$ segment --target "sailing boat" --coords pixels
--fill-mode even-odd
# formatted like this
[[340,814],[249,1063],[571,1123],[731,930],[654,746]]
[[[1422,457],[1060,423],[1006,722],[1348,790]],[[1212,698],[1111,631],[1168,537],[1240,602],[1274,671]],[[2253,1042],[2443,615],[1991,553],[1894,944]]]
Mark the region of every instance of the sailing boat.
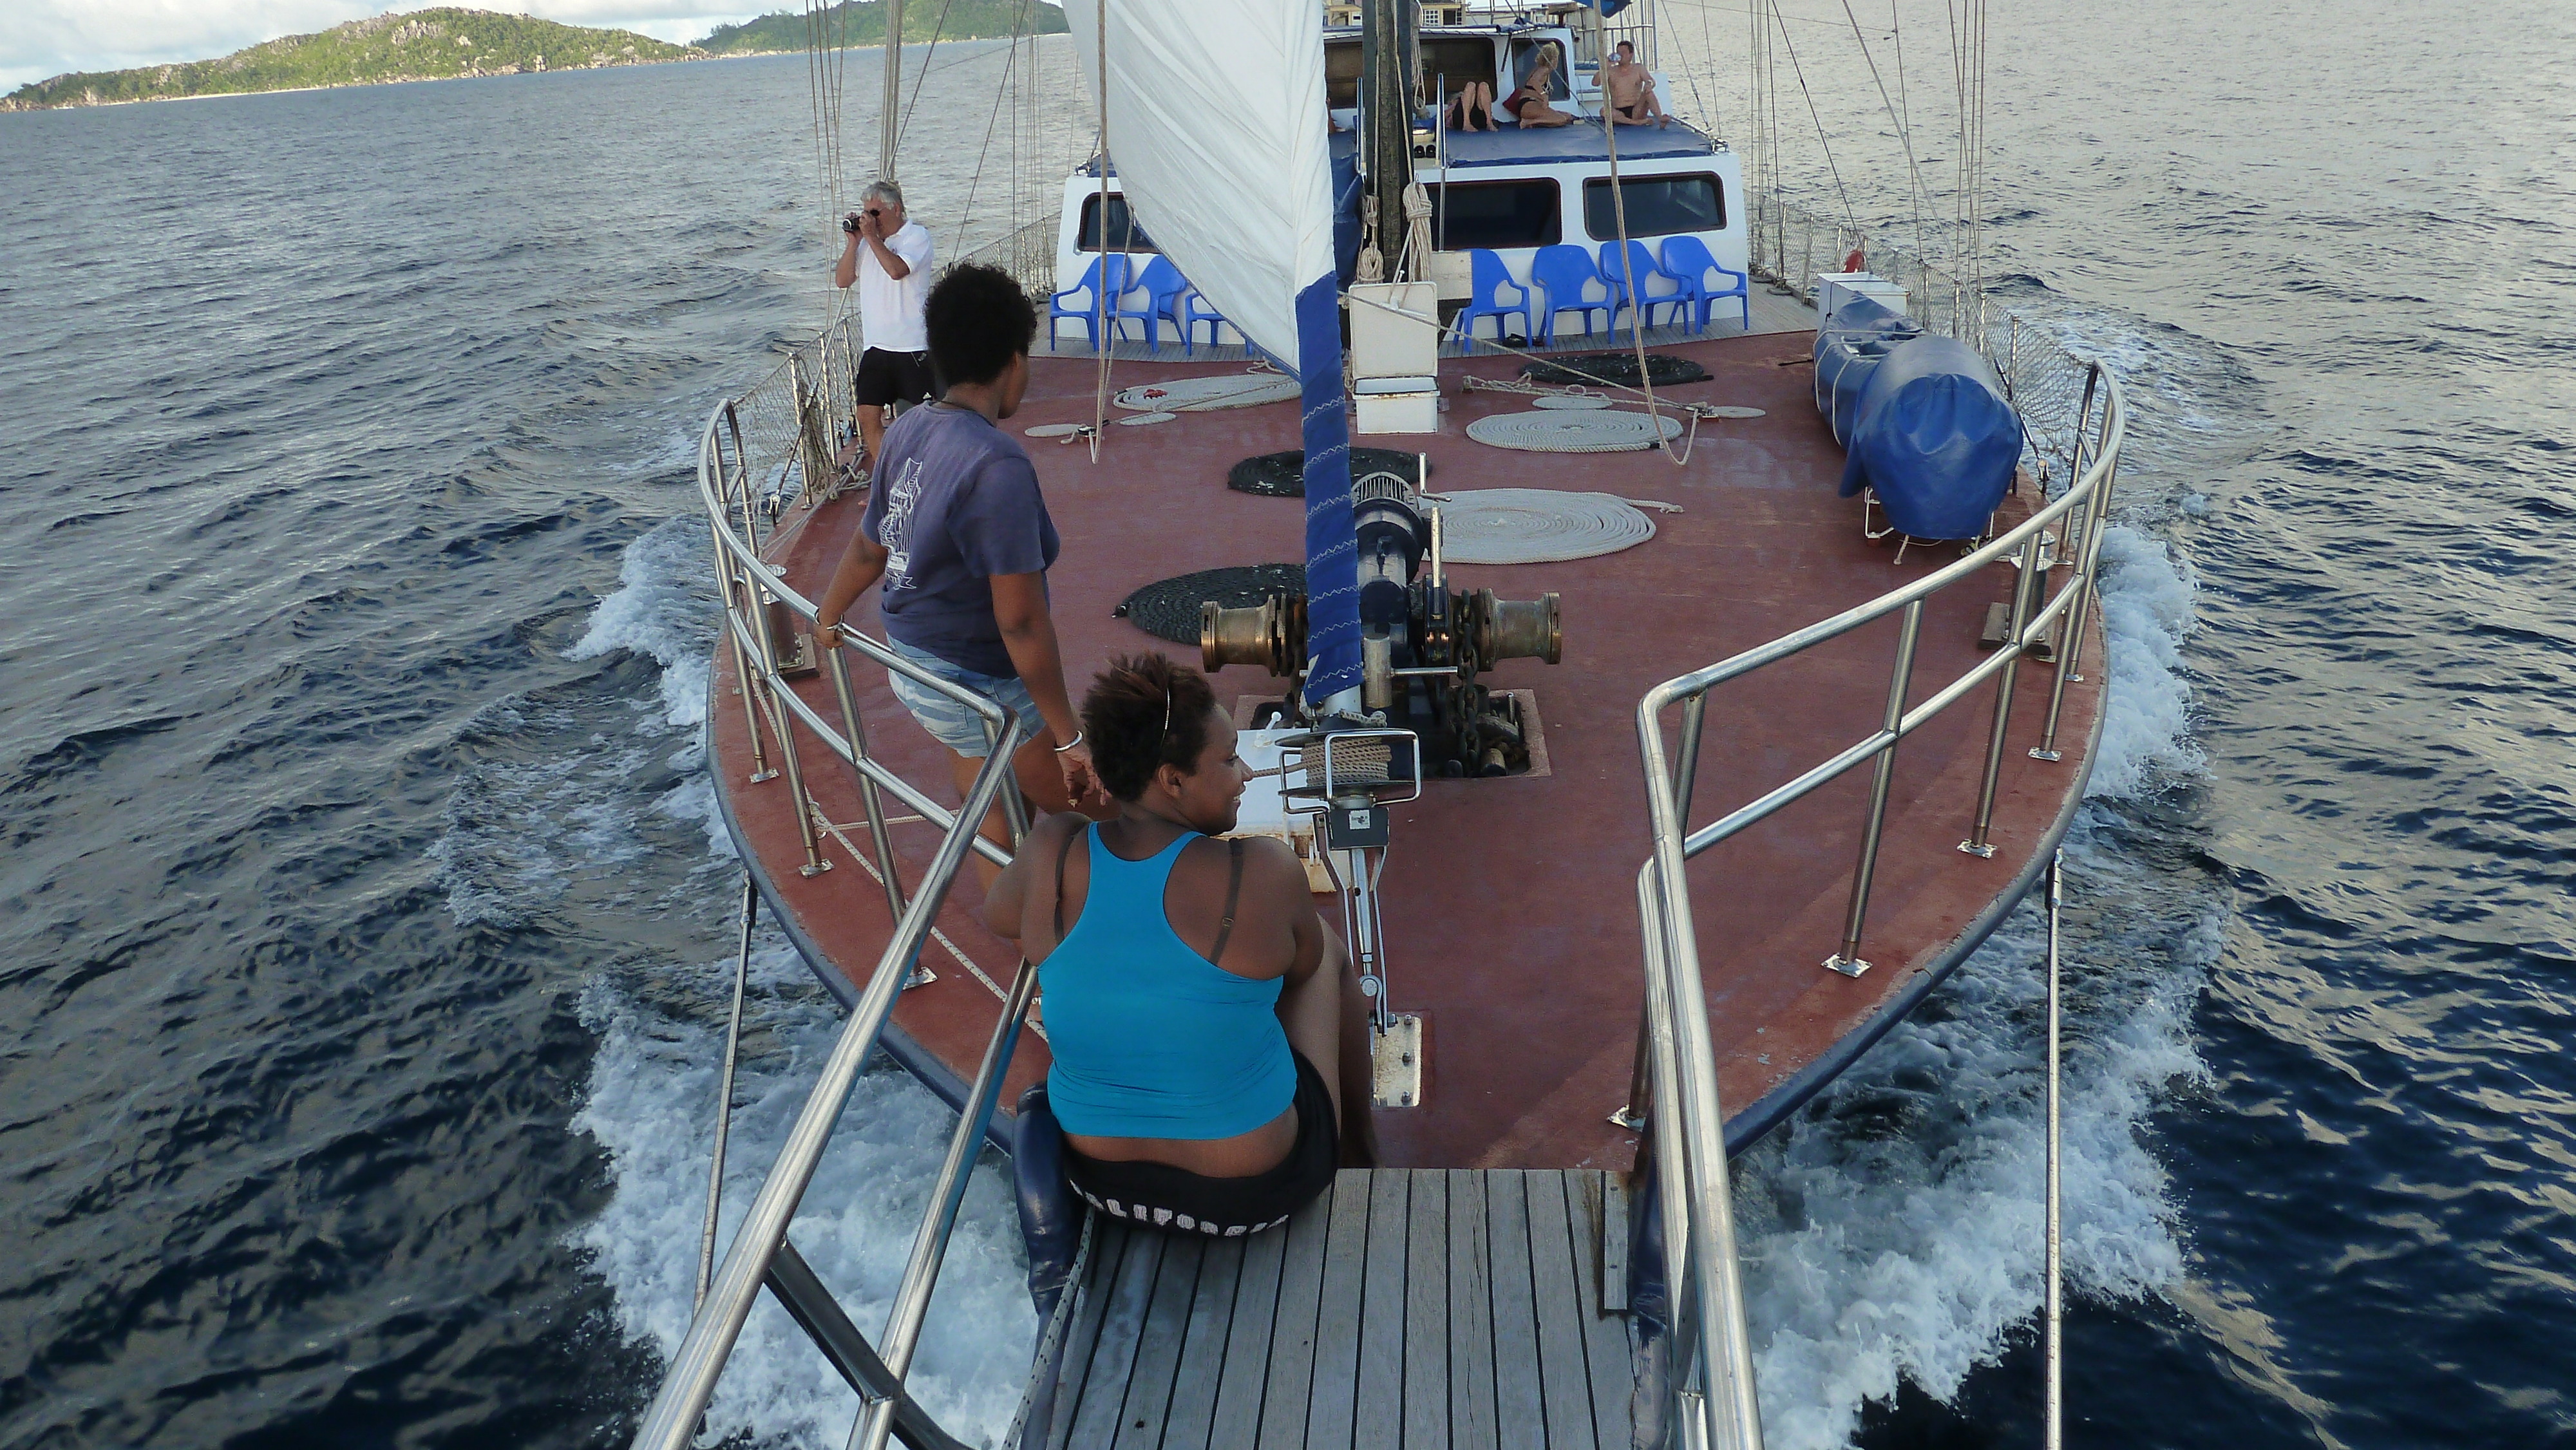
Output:
[[[1101,113],[1104,152],[1065,182],[1049,324],[1072,319],[1085,338],[1034,357],[1028,402],[1013,425],[1097,450],[1064,449],[1041,461],[1064,550],[1050,575],[1068,659],[1163,647],[1207,667],[1278,773],[1243,828],[1288,838],[1313,864],[1322,910],[1339,912],[1372,998],[1377,1130],[1385,1161],[1350,1171],[1283,1230],[1215,1239],[1089,1215],[1066,1191],[1042,1100],[1035,972],[975,922],[967,853],[1008,855],[972,832],[1004,790],[1017,724],[979,700],[996,747],[960,804],[947,796],[943,757],[891,702],[887,672],[950,689],[865,637],[818,660],[801,637],[864,501],[838,486],[856,346],[845,324],[711,418],[701,443],[700,490],[716,544],[724,632],[708,716],[722,814],[746,862],[745,937],[765,908],[848,1010],[805,1108],[717,1265],[712,1190],[698,1308],[637,1445],[688,1443],[755,1297],[774,1293],[862,1399],[852,1443],[957,1443],[904,1388],[969,1171],[989,1140],[1013,1156],[1032,1287],[1044,1325],[1012,1446],[1758,1445],[1762,1439],[1734,1250],[1725,1159],[1817,1091],[1919,1001],[2047,875],[2073,816],[2102,708],[2100,672],[2084,672],[2094,581],[2126,409],[2116,377],[2072,363],[1973,292],[1916,269],[1900,276],[1790,264],[1794,220],[1720,141],[1690,127],[1624,128],[1603,115],[1610,52],[1630,38],[1652,67],[1652,11],[1558,4],[1479,15],[1373,0],[1340,28],[1314,0],[1073,0],[1067,14]],[[786,1231],[869,1054],[881,1047],[960,1109],[887,1322],[871,1339],[790,1244]],[[1887,375],[1861,388],[1863,411],[1900,405],[1925,457],[1946,456],[1940,408],[1869,400],[1919,375],[1890,361],[1917,333],[1954,343],[2009,390],[2020,445],[1972,536],[1934,549],[1878,525],[1876,492],[1907,470],[1874,453],[1867,496],[1840,497],[1847,468],[1812,363]],[[1537,86],[1573,120],[1452,135],[1440,104],[1471,82]],[[1304,527],[1284,498],[1224,486],[1249,464],[1293,457]],[[1561,318],[1593,315],[1631,368],[1575,343]],[[1302,558],[1298,586],[1246,584],[1284,553]],[[1354,468],[1352,430],[1387,453]]]

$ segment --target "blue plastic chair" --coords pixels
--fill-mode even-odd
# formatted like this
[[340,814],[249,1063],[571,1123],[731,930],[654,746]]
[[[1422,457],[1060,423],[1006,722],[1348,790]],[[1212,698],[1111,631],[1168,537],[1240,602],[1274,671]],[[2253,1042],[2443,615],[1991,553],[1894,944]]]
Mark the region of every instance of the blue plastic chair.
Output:
[[1185,355],[1194,355],[1195,327],[1203,322],[1210,326],[1211,347],[1219,345],[1221,336],[1219,324],[1231,325],[1230,320],[1215,308],[1206,304],[1203,294],[1192,288],[1182,300],[1182,326]]
[[[1059,320],[1070,318],[1082,321],[1093,351],[1100,350],[1100,326],[1104,318],[1114,318],[1117,300],[1133,287],[1130,259],[1123,254],[1104,254],[1094,258],[1073,287],[1050,295],[1048,324],[1050,345],[1055,344]],[[1088,292],[1091,300],[1079,310],[1065,306],[1065,299]]]
[[[1510,335],[1503,325],[1505,318],[1517,317],[1522,321],[1521,336],[1532,336],[1536,330],[1531,311],[1531,289],[1513,280],[1505,261],[1494,251],[1474,248],[1470,253],[1473,292],[1466,306],[1454,320],[1455,335],[1463,341],[1472,342],[1474,324],[1478,318],[1491,317],[1496,321],[1498,341]],[[1503,288],[1516,294],[1516,301],[1504,303],[1494,300]]]
[[1141,291],[1145,297],[1142,306],[1125,306],[1129,293],[1119,294],[1112,316],[1120,322],[1119,335],[1123,337],[1123,322],[1131,318],[1141,323],[1151,351],[1159,353],[1160,320],[1170,319],[1178,331],[1182,326],[1181,298],[1192,289],[1178,269],[1163,256],[1155,255],[1143,268],[1131,291]]
[[1675,292],[1657,295],[1650,290],[1655,279],[1674,280],[1664,273],[1643,241],[1627,241],[1628,261],[1622,266],[1618,241],[1602,242],[1599,247],[1599,270],[1611,293],[1610,328],[1617,330],[1619,313],[1633,306],[1642,308],[1644,325],[1654,327],[1657,307],[1673,306],[1675,319],[1690,315],[1689,304],[1697,292],[1695,283]]
[[[1730,297],[1739,300],[1741,326],[1750,331],[1749,298],[1749,278],[1746,273],[1726,268],[1716,263],[1703,242],[1691,235],[1674,235],[1663,240],[1659,271],[1696,296],[1694,330],[1705,330],[1715,303]],[[1733,279],[1731,287],[1710,288],[1706,281],[1711,271]]]
[[[1583,316],[1585,337],[1592,336],[1591,314],[1596,311],[1605,314],[1605,329],[1616,293],[1595,268],[1592,257],[1578,244],[1557,244],[1538,249],[1531,267],[1531,280],[1543,295],[1536,336],[1541,345],[1553,345],[1558,313],[1574,310]],[[1605,299],[1595,302],[1585,296],[1589,286],[1603,287]]]

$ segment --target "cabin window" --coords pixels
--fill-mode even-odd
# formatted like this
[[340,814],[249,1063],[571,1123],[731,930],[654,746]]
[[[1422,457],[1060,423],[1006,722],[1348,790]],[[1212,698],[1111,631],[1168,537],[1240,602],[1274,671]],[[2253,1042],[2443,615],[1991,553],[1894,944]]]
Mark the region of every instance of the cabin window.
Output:
[[1439,85],[1442,102],[1454,97],[1471,81],[1493,85],[1496,72],[1494,46],[1485,37],[1459,38],[1425,36],[1420,43],[1421,67],[1425,95],[1429,94],[1432,86]]
[[[1106,198],[1109,218],[1109,250],[1149,253],[1159,251],[1142,227],[1132,220],[1122,194],[1112,193]],[[1082,205],[1076,250],[1085,251],[1101,251],[1101,210],[1103,198],[1095,193],[1086,197]]]
[[[1625,178],[1620,181],[1624,203],[1627,236],[1634,239],[1681,233],[1722,231],[1726,224],[1721,182],[1714,174]],[[1610,181],[1603,179],[1585,182],[1586,227],[1593,239],[1615,241],[1621,233]]]
[[1564,48],[1553,38],[1541,40],[1517,40],[1512,47],[1513,64],[1511,89],[1507,91],[1498,86],[1496,99],[1498,103],[1527,83],[1543,58],[1553,63],[1549,94],[1550,101],[1570,99],[1570,81]]
[[1549,177],[1519,180],[1429,185],[1434,207],[1433,230],[1436,245],[1446,250],[1531,248],[1555,244],[1561,240],[1561,209],[1558,183]]
[[1362,51],[1360,42],[1355,38],[1350,40],[1329,42],[1325,50],[1325,71],[1326,103],[1329,108],[1346,109],[1357,107],[1362,69]]

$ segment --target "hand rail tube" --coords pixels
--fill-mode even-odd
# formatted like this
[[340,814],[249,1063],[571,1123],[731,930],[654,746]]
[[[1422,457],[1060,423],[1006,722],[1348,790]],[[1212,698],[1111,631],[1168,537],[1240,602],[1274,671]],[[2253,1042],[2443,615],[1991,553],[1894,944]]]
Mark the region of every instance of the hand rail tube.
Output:
[[763,1183],[632,1442],[636,1450],[685,1450],[773,1261],[851,1091],[915,962],[977,827],[1012,774],[1009,755],[1020,743],[1020,724],[1014,716],[1001,729],[1002,748],[986,759],[915,895],[846,1022],[774,1164]]
[[[1684,1220],[1665,1224],[1667,1243],[1684,1243],[1696,1293],[1693,1322],[1709,1391],[1701,1402],[1710,1450],[1761,1450],[1761,1428],[1739,1277],[1713,1048],[1684,871],[1683,836],[1662,739],[1659,712],[1681,696],[1670,682],[1647,692],[1636,713],[1654,842],[1653,871],[1663,949],[1658,964],[1663,983],[1648,982],[1647,991],[1667,993],[1678,1079],[1657,1085],[1654,1114],[1678,1113],[1683,1152],[1670,1169],[1683,1175]],[[1685,1321],[1676,1313],[1674,1333],[1681,1334]]]
[[[955,820],[950,811],[868,756],[843,662],[830,650],[829,673],[850,734],[833,729],[779,674],[761,594],[770,595],[812,624],[817,606],[788,585],[783,575],[733,532],[727,512],[720,428],[738,427],[732,403],[717,406],[702,438],[699,485],[717,548],[725,630],[742,679],[755,756],[761,748],[756,699],[783,713],[773,722],[798,808],[800,830],[809,841],[808,875],[827,865],[812,839],[811,800],[795,761],[786,716],[794,716],[859,774],[872,840],[884,865],[889,902],[899,918],[902,908],[877,788],[891,792],[908,807],[944,829]],[[940,693],[982,717],[990,741],[1006,716],[998,704],[918,667],[857,630],[844,630],[844,643],[885,668]],[[978,835],[970,848],[998,865],[1008,865],[1009,852]],[[743,455],[738,434],[735,454]]]
[[[2088,377],[2087,398],[2098,385],[2105,400],[2099,446],[2067,488],[2024,521],[1945,568],[1810,626],[1653,687],[1638,703],[1636,721],[1653,849],[1637,880],[1644,984],[1638,1070],[1632,1079],[1630,1111],[1642,1110],[1656,1157],[1674,1338],[1668,1376],[1677,1445],[1719,1450],[1761,1450],[1762,1432],[1737,1259],[1715,1056],[1686,872],[1688,859],[1776,812],[1867,760],[1877,763],[1841,948],[1825,964],[1856,972],[1871,877],[1884,820],[1896,744],[1981,685],[1994,680],[1998,695],[1970,842],[1986,840],[2018,663],[2067,621],[2070,640],[2087,602],[2126,426],[2126,400],[2116,378],[2095,364]],[[1694,832],[1687,822],[1709,690],[1903,610],[1883,716],[1877,728],[1823,762]],[[2021,556],[2005,646],[1909,709],[1907,701],[1925,600],[2018,550]],[[2075,578],[2053,598],[2039,599],[2038,561],[2045,529],[2083,509]],[[1684,712],[1674,750],[1669,754],[1661,716],[1675,704]]]
[[2085,498],[2108,471],[2102,460],[2116,458],[2125,427],[2125,406],[2111,422],[2112,439],[2085,477],[2023,522],[1950,565],[1871,600],[1712,665],[1665,682],[1669,701],[1677,702],[1874,621],[1919,598],[1925,598],[1973,574],[2018,548],[2029,535],[2061,518]]

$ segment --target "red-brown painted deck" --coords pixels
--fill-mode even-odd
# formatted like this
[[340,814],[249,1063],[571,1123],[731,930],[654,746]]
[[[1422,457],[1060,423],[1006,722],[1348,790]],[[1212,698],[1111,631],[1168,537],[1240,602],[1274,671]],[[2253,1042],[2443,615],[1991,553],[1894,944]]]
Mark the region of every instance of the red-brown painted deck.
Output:
[[[1671,390],[1674,398],[1764,407],[1763,419],[1704,422],[1686,467],[1654,452],[1575,456],[1503,451],[1466,440],[1467,422],[1526,400],[1457,389],[1460,375],[1512,376],[1511,358],[1444,362],[1450,409],[1438,436],[1357,440],[1432,454],[1434,491],[1557,486],[1681,504],[1646,545],[1600,559],[1527,566],[1454,566],[1453,587],[1563,596],[1564,663],[1508,662],[1485,679],[1538,692],[1552,773],[1543,778],[1431,782],[1420,800],[1399,808],[1383,894],[1393,1003],[1427,1019],[1426,1102],[1378,1116],[1390,1166],[1628,1167],[1635,1139],[1606,1121],[1625,1097],[1641,998],[1634,878],[1648,846],[1632,712],[1646,688],[1859,603],[1957,558],[1952,548],[1894,550],[1862,540],[1857,502],[1834,496],[1842,458],[1811,403],[1806,334],[1734,337],[1673,348],[1707,365],[1713,380]],[[1732,1118],[1796,1090],[1799,1069],[1848,1056],[1852,1037],[1913,996],[2054,842],[2081,787],[2100,704],[2100,670],[2068,689],[2059,765],[2032,761],[2053,671],[2024,662],[1987,861],[1957,851],[1970,826],[1994,694],[1982,689],[1902,745],[1863,954],[1877,967],[1858,981],[1821,969],[1840,937],[1869,781],[1863,769],[1693,862],[1691,881],[1725,1103]],[[1301,557],[1301,505],[1227,491],[1224,471],[1240,457],[1299,445],[1293,403],[1109,429],[1098,464],[1081,445],[1028,440],[1064,546],[1050,586],[1074,694],[1108,655],[1151,648],[1196,661],[1109,614],[1134,587],[1190,570]],[[1883,707],[1896,621],[1889,619],[1712,695],[1693,818],[1703,824],[1874,730]],[[873,970],[889,926],[879,886],[828,840],[834,871],[807,879],[786,781],[749,784],[749,748],[729,656],[720,651],[711,707],[716,766],[737,832],[801,937],[855,981]],[[961,1077],[972,1077],[998,1008],[996,993],[933,945],[923,957],[941,978],[901,996],[896,1023]],[[1974,665],[1985,606],[2010,590],[2009,569],[1950,590],[1927,608],[1912,698],[1918,701]],[[875,750],[942,801],[954,801],[937,749],[893,701],[881,671],[861,661],[851,670]],[[774,551],[798,589],[816,596],[862,510],[855,497],[791,518]],[[1096,364],[1043,358],[1014,428],[1090,419]],[[940,925],[994,982],[1008,983],[1016,956],[974,919],[981,895],[970,875],[955,888]],[[808,736],[801,752],[809,784],[835,822],[863,820],[851,772]],[[1242,365],[1121,362],[1114,384],[1240,370]],[[937,838],[926,824],[894,828],[907,882],[917,881]],[[1219,699],[1278,694],[1283,685],[1246,666],[1218,677]],[[1044,1044],[1026,1040],[1003,1103],[1045,1071]],[[803,686],[828,719],[828,686]],[[852,618],[879,633],[868,602]]]

